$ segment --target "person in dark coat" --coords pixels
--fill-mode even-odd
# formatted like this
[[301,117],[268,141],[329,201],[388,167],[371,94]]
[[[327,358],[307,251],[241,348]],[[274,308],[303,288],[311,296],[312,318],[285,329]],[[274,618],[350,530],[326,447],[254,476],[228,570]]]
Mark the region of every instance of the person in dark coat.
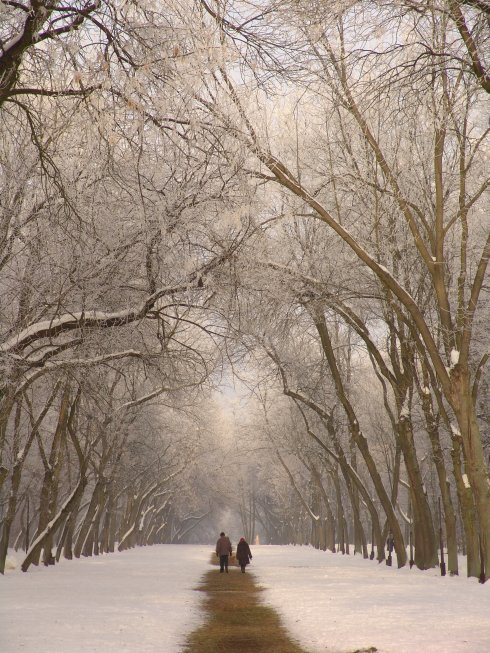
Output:
[[245,568],[249,563],[252,558],[252,556],[249,545],[242,536],[237,546],[236,553],[236,557],[240,565],[241,571],[243,573],[245,573]]
[[221,532],[218,540],[216,544],[216,554],[220,561],[220,573],[224,572],[228,573],[228,563],[229,557],[232,553],[232,547],[230,539],[226,536],[224,532]]

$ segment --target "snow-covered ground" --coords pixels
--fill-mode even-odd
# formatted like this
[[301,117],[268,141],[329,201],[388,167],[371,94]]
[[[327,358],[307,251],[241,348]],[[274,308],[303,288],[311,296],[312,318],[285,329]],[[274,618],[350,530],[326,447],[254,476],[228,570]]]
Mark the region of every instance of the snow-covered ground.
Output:
[[[400,570],[356,557],[331,554],[304,547],[255,546],[252,550],[254,557],[250,569],[264,588],[263,600],[277,609],[293,637],[312,653],[339,653],[372,646],[383,653],[490,653],[490,582],[482,586],[475,579],[440,577],[436,571]],[[202,622],[199,608],[200,594],[194,590],[204,572],[209,570],[210,546],[167,545],[135,549],[126,552],[62,563],[53,568],[31,568],[26,574],[11,569],[0,581],[0,652],[9,653],[179,653],[186,635]]]
[[346,556],[318,551],[309,547],[265,547],[258,547],[252,562],[257,576],[266,590],[264,599],[280,613],[291,634],[307,649],[315,652],[351,651],[372,646],[382,653],[490,653],[490,580],[483,586],[476,580],[463,577],[441,577],[438,569],[422,572],[416,569],[388,567],[384,564],[364,560],[359,556]]
[[108,555],[62,562],[53,568],[31,567],[25,574],[19,570],[7,572],[4,578],[0,578],[0,652],[5,653],[176,653],[181,650],[186,634],[201,623],[198,593],[194,589],[200,577],[207,570],[211,547],[166,545],[140,548]]

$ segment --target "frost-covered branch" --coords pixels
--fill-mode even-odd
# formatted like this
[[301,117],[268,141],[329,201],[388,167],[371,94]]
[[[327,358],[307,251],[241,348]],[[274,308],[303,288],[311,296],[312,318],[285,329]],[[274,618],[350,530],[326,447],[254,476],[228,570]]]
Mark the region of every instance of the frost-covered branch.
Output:
[[136,306],[116,311],[103,311],[95,309],[66,314],[32,324],[0,345],[0,353],[20,352],[34,342],[46,338],[54,338],[63,333],[81,329],[104,329],[124,326],[145,318],[157,307],[158,301],[164,297],[178,293],[193,290],[200,290],[203,286],[203,278],[227,259],[227,254],[214,259],[206,265],[190,274],[186,282],[178,285],[161,288]]

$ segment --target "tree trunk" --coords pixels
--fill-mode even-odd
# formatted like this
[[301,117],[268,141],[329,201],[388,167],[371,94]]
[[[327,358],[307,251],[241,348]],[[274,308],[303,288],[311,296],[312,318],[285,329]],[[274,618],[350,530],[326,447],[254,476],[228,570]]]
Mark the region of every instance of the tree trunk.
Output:
[[337,470],[334,470],[332,474],[336,495],[337,515],[337,522],[338,544],[338,549],[342,554],[346,554],[346,547],[345,536],[347,528],[343,506],[341,488]]
[[127,530],[122,536],[119,543],[118,548],[119,551],[125,550],[134,546],[138,531],[138,521],[141,515],[141,512],[146,502],[153,492],[158,489],[159,485],[158,483],[153,483],[145,490],[140,492],[136,499],[132,503],[132,508],[126,523]]
[[[448,555],[448,570],[451,575],[458,575],[458,557],[456,523],[456,515],[454,510],[443,452],[440,440],[438,426],[434,415],[430,391],[425,387],[419,391],[426,423],[426,427],[431,444],[434,464],[436,469],[444,511],[444,517]],[[428,383],[428,379],[424,379],[424,382]]]
[[26,572],[30,565],[34,563],[34,560],[38,560],[42,549],[45,543],[45,539],[51,537],[56,531],[63,521],[71,511],[76,502],[83,493],[86,485],[86,479],[84,471],[77,485],[60,510],[53,520],[49,523],[44,531],[36,537],[29,550],[21,566],[22,571]]
[[111,541],[111,531],[113,527],[114,515],[113,516],[114,502],[113,480],[111,479],[107,484],[106,488],[107,498],[105,511],[100,539],[100,549],[101,553],[107,553],[110,551]]
[[436,567],[438,563],[437,545],[431,513],[421,476],[414,444],[411,422],[408,416],[401,415],[399,423],[399,433],[400,443],[404,457],[405,465],[409,479],[413,516],[415,548],[415,565],[422,570]]
[[[45,469],[40,495],[39,508],[39,519],[35,539],[43,533],[49,532],[43,537],[43,541],[46,546],[43,557],[45,564],[54,564],[54,559],[52,555],[50,535],[51,529],[47,528],[48,524],[55,514],[61,459],[61,450],[62,438],[66,435],[66,431],[69,414],[70,386],[66,383],[59,410],[58,420],[51,447],[49,459],[45,459],[41,440],[38,439]],[[30,563],[37,565],[41,554],[41,549],[37,548],[31,557]]]
[[335,519],[330,505],[330,501],[321,479],[320,472],[310,460],[310,463],[314,481],[316,483],[323,501],[323,505],[326,512],[326,517],[324,525],[325,535],[325,548],[335,553]]
[[477,576],[482,575],[482,583],[490,577],[490,478],[484,455],[480,433],[470,386],[468,367],[462,369],[457,364],[451,374],[453,406],[456,414],[463,444],[466,461],[466,468],[470,486],[473,493],[478,517],[478,523],[477,528],[479,532],[480,546],[482,559],[479,563],[483,569],[483,575],[480,570]]
[[70,560],[73,558],[73,541],[80,505],[83,497],[83,493],[80,493],[77,499],[73,503],[72,509],[67,519],[63,547],[63,558]]
[[[21,405],[20,401],[17,405],[14,427],[14,436],[13,453],[14,463],[12,472],[11,487],[7,507],[6,515],[3,521],[2,536],[0,543],[0,573],[4,573],[6,557],[9,543],[11,526],[17,511],[17,501],[23,468],[26,458],[42,422],[53,402],[58,391],[59,384],[56,384],[48,400],[36,420],[31,416],[31,430],[21,451],[19,450],[20,446],[20,427]],[[28,530],[29,524],[27,524],[26,533]]]
[[343,407],[349,422],[350,432],[365,462],[378,496],[387,518],[394,540],[394,544],[399,568],[405,566],[407,558],[402,532],[389,497],[385,489],[376,465],[371,455],[366,438],[361,432],[354,410],[344,390],[340,373],[338,369],[323,310],[320,308],[314,312],[314,322],[320,336],[322,344],[336,388],[337,395]]
[[11,526],[16,514],[18,492],[20,484],[23,461],[16,461],[13,468],[10,492],[8,500],[6,513],[3,520],[2,527],[2,537],[0,541],[0,573],[4,574],[5,568],[5,564],[8,550]]
[[100,495],[102,491],[102,487],[104,482],[103,478],[99,477],[94,488],[89,506],[83,520],[74,549],[73,554],[76,558],[79,558],[83,550],[83,555],[92,555],[85,552],[89,549],[84,549],[85,545],[91,529],[95,515],[99,507],[100,499]]
[[460,436],[453,434],[453,446],[451,451],[451,455],[453,462],[453,471],[455,479],[460,508],[460,513],[463,526],[466,552],[467,572],[468,577],[479,577],[480,569],[480,556],[477,523],[477,517],[474,502],[474,497],[469,484],[463,476],[461,469],[461,451]]
[[333,422],[333,412],[329,415],[322,410],[318,405],[311,401],[307,400],[297,393],[294,393],[285,388],[285,394],[294,398],[298,406],[298,401],[303,402],[318,414],[326,425],[327,431],[335,447],[335,453],[320,440],[310,429],[304,412],[300,409],[304,419],[308,433],[330,457],[334,459],[339,465],[348,490],[355,485],[365,502],[371,517],[377,545],[377,558],[379,562],[385,559],[384,548],[384,541],[382,537],[378,514],[372,498],[358,475],[348,463],[335,429]]
[[[366,560],[368,558],[367,541],[361,518],[359,494],[357,487],[353,485],[352,490],[352,500],[354,508],[353,512],[354,522],[353,526],[354,536],[354,554],[361,553]],[[351,439],[351,467],[357,475],[357,460],[355,443],[353,439]]]

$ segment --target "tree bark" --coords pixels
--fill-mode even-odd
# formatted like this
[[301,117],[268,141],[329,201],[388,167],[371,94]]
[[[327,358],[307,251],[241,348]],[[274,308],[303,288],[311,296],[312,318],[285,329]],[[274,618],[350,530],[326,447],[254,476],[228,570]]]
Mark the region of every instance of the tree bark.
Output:
[[84,469],[76,486],[71,494],[65,502],[58,513],[52,521],[48,523],[44,531],[37,536],[31,546],[21,566],[22,571],[26,572],[31,564],[33,564],[35,560],[39,560],[40,553],[45,544],[45,540],[51,537],[72,510],[75,503],[83,493],[86,483],[85,471]]
[[407,558],[403,539],[403,535],[392,505],[383,484],[375,463],[371,455],[367,441],[365,437],[360,430],[359,424],[352,406],[345,393],[340,373],[338,369],[323,311],[320,307],[313,315],[314,322],[320,336],[322,346],[330,368],[339,400],[343,407],[349,422],[351,435],[355,442],[365,462],[386,515],[394,538],[394,545],[397,556],[398,566],[402,567],[406,564]]

